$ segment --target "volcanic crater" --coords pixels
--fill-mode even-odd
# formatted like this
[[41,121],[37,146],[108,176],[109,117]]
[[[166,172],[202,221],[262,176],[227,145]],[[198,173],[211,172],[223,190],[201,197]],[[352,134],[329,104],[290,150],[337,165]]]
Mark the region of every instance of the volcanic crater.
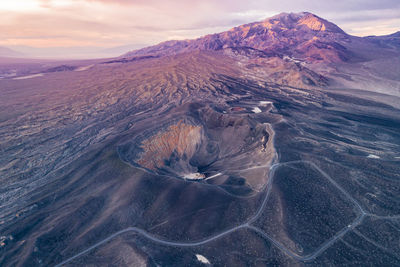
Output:
[[267,124],[260,123],[246,115],[226,114],[217,111],[210,107],[205,107],[191,113],[170,120],[138,134],[117,148],[121,159],[131,165],[145,170],[152,173],[170,176],[187,180],[206,181],[215,178],[217,182],[213,181],[212,184],[232,184],[233,180],[239,185],[248,187],[253,190],[259,190],[264,186],[267,179],[266,175],[244,173],[248,170],[255,168],[267,168],[272,161],[275,153],[272,143],[273,132]]

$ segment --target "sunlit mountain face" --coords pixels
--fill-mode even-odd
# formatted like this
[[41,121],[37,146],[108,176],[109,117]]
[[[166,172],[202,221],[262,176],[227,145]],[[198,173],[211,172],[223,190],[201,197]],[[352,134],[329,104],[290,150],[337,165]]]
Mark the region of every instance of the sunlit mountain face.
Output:
[[0,181],[0,266],[7,266],[284,266],[400,266],[400,34],[360,37],[348,34],[336,25],[311,13],[283,13],[261,21],[239,26],[227,31],[190,40],[170,41],[128,52],[116,58],[66,61],[3,57],[0,62]]

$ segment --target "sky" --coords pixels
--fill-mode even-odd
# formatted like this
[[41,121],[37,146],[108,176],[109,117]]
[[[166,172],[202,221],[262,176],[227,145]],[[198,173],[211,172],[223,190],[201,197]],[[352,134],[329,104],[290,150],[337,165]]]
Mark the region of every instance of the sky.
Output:
[[68,53],[78,56],[94,57],[109,54],[118,54],[134,49],[173,39],[187,39],[199,37],[206,34],[224,31],[241,24],[262,20],[282,12],[294,12],[309,11],[334,23],[350,34],[361,36],[389,34],[400,30],[400,0],[245,0],[111,0],[0,0],[0,45],[31,55],[53,57],[62,56]]

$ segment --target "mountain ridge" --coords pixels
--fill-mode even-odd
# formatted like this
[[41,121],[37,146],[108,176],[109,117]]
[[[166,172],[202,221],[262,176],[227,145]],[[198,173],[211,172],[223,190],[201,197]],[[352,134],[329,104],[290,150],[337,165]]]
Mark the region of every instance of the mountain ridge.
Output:
[[[196,51],[212,51],[233,57],[236,62],[242,66],[243,73],[251,77],[256,76],[280,84],[303,88],[320,87],[365,89],[376,92],[383,92],[398,95],[400,91],[400,86],[398,82],[398,68],[395,62],[400,61],[400,39],[399,32],[384,36],[357,37],[346,33],[337,25],[309,12],[299,13],[282,13],[264,20],[238,26],[224,32],[206,35],[197,39],[187,40],[171,40],[152,46],[129,52],[121,56],[125,60],[145,56],[152,56],[161,57]],[[382,69],[391,70],[383,73]]]
[[[369,46],[375,44],[366,37],[358,37],[350,35],[345,32],[337,25],[309,12],[302,12],[300,13],[281,13],[261,21],[241,25],[234,27],[227,31],[206,35],[195,39],[187,40],[171,40],[162,43],[126,53],[121,57],[130,57],[140,55],[156,55],[160,56],[176,54],[197,50],[214,50],[219,51],[226,48],[239,47],[248,47],[272,54],[279,55],[280,58],[287,56],[301,59],[308,62],[338,63],[350,61],[356,61],[363,60],[362,56],[357,54],[357,49],[353,49],[351,44],[359,42],[368,43]],[[397,38],[396,34],[387,36]]]
[[7,47],[0,46],[0,57],[23,57],[24,55],[24,54],[14,50]]
[[345,59],[343,48],[337,49],[338,46],[337,41],[347,41],[349,36],[336,25],[309,12],[303,12],[301,13],[282,13],[267,19],[257,22],[250,23],[238,26],[224,32],[206,35],[196,39],[179,41],[175,40],[163,42],[157,45],[129,52],[122,56],[127,57],[146,54],[168,55],[195,50],[220,50],[230,47],[249,47],[267,52],[273,52],[284,55],[295,56],[304,53],[304,49],[310,50],[315,54],[319,54],[319,56],[309,57],[308,60],[320,60],[326,49],[334,51],[333,55],[330,55],[328,61],[333,62],[341,61]]

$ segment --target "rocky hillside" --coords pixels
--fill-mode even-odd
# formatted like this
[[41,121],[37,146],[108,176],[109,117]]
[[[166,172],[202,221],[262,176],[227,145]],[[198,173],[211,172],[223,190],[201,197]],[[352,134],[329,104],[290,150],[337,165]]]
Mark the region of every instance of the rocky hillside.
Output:
[[151,54],[166,55],[197,50],[221,50],[225,48],[236,47],[249,47],[269,53],[271,55],[289,56],[302,58],[311,61],[317,61],[336,62],[349,60],[350,56],[350,52],[340,43],[349,41],[350,37],[336,25],[313,14],[306,12],[301,13],[283,13],[260,22],[256,22],[239,26],[225,32],[207,35],[203,37],[193,40],[173,41],[169,41],[153,46],[127,53],[126,57],[137,55]]
[[[127,61],[140,57],[162,57],[198,51],[214,51],[228,56],[234,59],[244,74],[251,79],[257,77],[268,82],[302,88],[319,87],[352,88],[384,93],[394,95],[400,95],[400,84],[398,78],[400,74],[397,64],[400,60],[400,38],[399,33],[383,36],[360,37],[349,35],[336,25],[311,13],[304,12],[300,13],[283,13],[264,20],[235,27],[225,32],[207,35],[193,40],[169,41],[138,50],[128,52],[119,59]],[[382,69],[389,70],[383,73]]]

